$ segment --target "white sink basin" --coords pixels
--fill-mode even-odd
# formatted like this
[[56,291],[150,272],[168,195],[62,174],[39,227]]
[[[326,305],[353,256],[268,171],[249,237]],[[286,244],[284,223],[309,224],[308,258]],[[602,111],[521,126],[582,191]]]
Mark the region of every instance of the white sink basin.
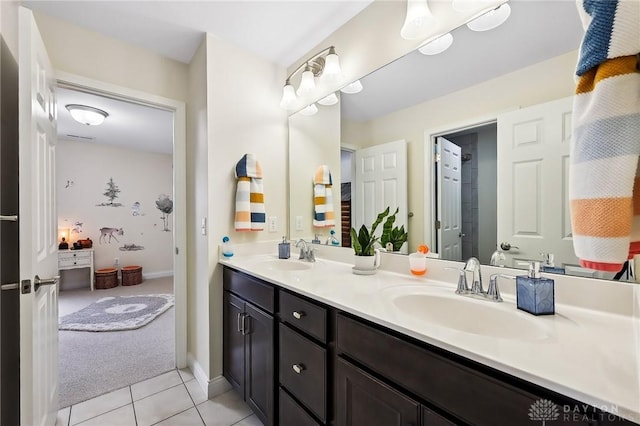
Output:
[[308,270],[313,267],[314,263],[292,259],[271,259],[259,263],[259,266],[265,267],[265,268],[270,270],[285,271],[299,271]]
[[542,323],[540,323],[541,319],[526,313],[519,311],[511,304],[507,305],[488,301],[474,299],[454,294],[450,295],[422,293],[423,294],[402,294],[391,298],[392,302],[402,313],[422,322],[426,322],[447,328],[478,335],[517,340],[541,340],[550,336]]

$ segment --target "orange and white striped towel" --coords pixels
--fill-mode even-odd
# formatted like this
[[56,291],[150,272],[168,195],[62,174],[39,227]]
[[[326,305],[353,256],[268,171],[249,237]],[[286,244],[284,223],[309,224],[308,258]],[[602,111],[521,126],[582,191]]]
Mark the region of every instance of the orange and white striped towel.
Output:
[[236,231],[260,231],[264,230],[266,219],[264,200],[262,176],[262,170],[260,164],[255,158],[254,154],[245,154],[237,164],[235,170],[235,175],[237,179],[235,226]]
[[314,208],[313,227],[331,227],[335,226],[335,221],[333,205],[332,188],[332,179],[329,167],[326,165],[321,165],[316,170],[314,176]]
[[569,191],[574,248],[582,266],[596,270],[618,272],[627,259],[640,252],[640,178],[637,174],[640,151],[640,73],[637,55],[640,51],[640,1],[624,1],[578,0],[578,7],[586,31],[581,46],[577,70],[578,82],[574,99]]

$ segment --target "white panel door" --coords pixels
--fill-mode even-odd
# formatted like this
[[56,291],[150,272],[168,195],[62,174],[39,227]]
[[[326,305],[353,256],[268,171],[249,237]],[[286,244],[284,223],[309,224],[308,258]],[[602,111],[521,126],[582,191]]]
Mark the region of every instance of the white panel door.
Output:
[[507,252],[508,265],[518,266],[517,262],[527,260],[541,260],[541,253],[553,253],[557,264],[579,264],[574,254],[572,241],[568,194],[568,182],[571,129],[572,97],[558,100],[525,108],[498,116],[497,125],[497,206],[498,244],[505,242],[518,248]]
[[[392,213],[398,206],[399,210],[394,226],[404,226],[408,231],[407,172],[407,154],[406,141],[402,140],[356,150],[355,155],[355,173],[354,177],[355,193],[355,199],[353,215],[353,226],[357,231],[363,223],[369,228],[379,213],[389,206]],[[404,244],[400,252],[407,253],[407,244]],[[381,225],[376,233],[380,236],[382,229]]]
[[[21,360],[20,377],[21,425],[55,425],[57,409],[58,333],[57,329],[58,315],[57,284],[57,231],[55,179],[56,103],[52,68],[31,11],[21,7],[19,13],[19,116],[20,126],[19,149],[19,184],[20,272],[21,280],[31,280],[33,285],[29,293],[20,295],[20,344]],[[36,276],[51,283],[35,289]]]
[[437,213],[440,226],[438,230],[438,251],[441,259],[452,260],[462,260],[462,248],[461,193],[462,189],[461,182],[461,147],[442,137],[437,137],[437,144],[438,173],[437,180]]

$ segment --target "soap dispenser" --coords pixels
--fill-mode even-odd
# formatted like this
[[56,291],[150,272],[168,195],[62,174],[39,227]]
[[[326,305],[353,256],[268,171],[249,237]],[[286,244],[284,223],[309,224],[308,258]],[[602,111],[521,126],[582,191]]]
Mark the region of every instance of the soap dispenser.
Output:
[[516,286],[517,308],[535,315],[550,315],[555,313],[554,286],[554,280],[546,277],[542,277],[540,273],[540,261],[531,261],[529,264],[529,270],[527,275],[520,275],[516,277]]
[[222,252],[223,256],[228,258],[233,256],[233,248],[231,242],[230,244],[230,239],[228,236],[224,236],[222,240],[223,241],[222,246]]
[[279,259],[288,259],[290,256],[290,243],[286,241],[286,237],[284,235],[282,238],[282,242],[278,244],[278,255]]

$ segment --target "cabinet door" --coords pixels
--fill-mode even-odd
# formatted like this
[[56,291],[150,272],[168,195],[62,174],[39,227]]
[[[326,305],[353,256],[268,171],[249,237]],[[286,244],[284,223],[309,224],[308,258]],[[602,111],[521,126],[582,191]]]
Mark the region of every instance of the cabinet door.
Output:
[[336,365],[336,425],[341,426],[420,426],[420,404],[392,388],[358,368],[338,357]]
[[245,336],[245,362],[246,385],[245,394],[245,400],[266,426],[272,425],[274,416],[274,359],[273,355],[274,349],[274,321],[273,317],[259,310],[247,302],[245,307],[246,319],[244,326]]
[[245,342],[245,338],[241,331],[241,327],[245,302],[241,299],[224,290],[223,297],[223,375],[240,394],[244,396],[245,382]]

